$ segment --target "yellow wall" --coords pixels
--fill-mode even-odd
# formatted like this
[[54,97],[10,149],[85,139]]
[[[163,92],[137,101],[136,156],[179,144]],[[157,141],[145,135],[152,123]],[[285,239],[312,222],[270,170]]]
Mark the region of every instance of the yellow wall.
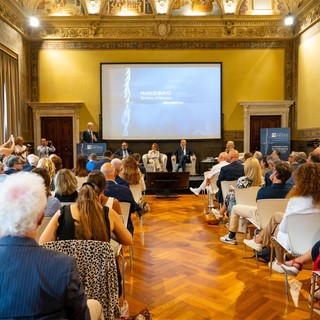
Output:
[[298,52],[298,88],[297,111],[297,129],[316,128],[320,127],[319,118],[320,120],[320,65],[319,61],[320,53],[320,23],[319,23],[301,36]]
[[100,112],[100,63],[105,62],[222,62],[223,96],[224,130],[243,130],[243,111],[239,104],[240,101],[253,101],[284,100],[284,50],[280,49],[229,49],[227,50],[160,50],[101,51],[73,50],[41,50],[39,58],[40,102],[84,102],[87,108],[80,111],[80,128],[84,129],[87,122],[91,119],[98,128],[98,116]]

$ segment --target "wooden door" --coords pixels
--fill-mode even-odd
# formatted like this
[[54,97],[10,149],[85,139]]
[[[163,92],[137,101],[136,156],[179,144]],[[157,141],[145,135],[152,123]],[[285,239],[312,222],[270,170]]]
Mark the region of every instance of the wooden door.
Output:
[[260,150],[260,129],[263,128],[280,128],[281,126],[281,115],[274,115],[270,116],[250,116],[250,150],[253,154],[256,150]]
[[55,153],[61,157],[63,162],[63,167],[71,169],[74,167],[73,156],[73,132],[72,117],[41,117],[41,137],[51,140],[56,149]]

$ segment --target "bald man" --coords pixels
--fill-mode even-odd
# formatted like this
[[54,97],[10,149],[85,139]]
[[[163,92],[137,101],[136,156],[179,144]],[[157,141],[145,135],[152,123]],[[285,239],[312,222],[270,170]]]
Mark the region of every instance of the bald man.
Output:
[[84,143],[98,143],[99,141],[99,139],[98,132],[94,131],[94,126],[92,122],[88,122],[87,126],[87,130],[83,131],[82,133],[81,142]]
[[228,160],[229,164],[221,168],[221,170],[217,181],[217,185],[219,189],[217,193],[216,197],[219,202],[219,203],[223,203],[223,198],[221,188],[221,182],[224,181],[229,181],[236,180],[240,177],[245,175],[244,172],[244,168],[243,164],[239,159],[239,152],[234,149],[229,151],[228,156]]

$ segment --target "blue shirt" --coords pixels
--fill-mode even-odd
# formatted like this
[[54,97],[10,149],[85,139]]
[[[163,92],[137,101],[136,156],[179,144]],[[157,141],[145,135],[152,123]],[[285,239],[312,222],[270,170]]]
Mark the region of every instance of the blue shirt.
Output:
[[263,199],[281,198],[285,198],[289,191],[291,190],[292,186],[288,185],[285,183],[275,183],[270,186],[264,187],[262,188],[258,191],[256,200]]

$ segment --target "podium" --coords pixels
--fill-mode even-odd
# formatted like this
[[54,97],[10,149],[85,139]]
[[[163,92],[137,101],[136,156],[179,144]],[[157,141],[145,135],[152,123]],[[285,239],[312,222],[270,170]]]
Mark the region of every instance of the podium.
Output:
[[104,151],[107,150],[107,144],[105,143],[80,143],[76,145],[76,151],[77,155],[82,154],[89,156],[92,153],[96,153],[99,157],[103,156]]

